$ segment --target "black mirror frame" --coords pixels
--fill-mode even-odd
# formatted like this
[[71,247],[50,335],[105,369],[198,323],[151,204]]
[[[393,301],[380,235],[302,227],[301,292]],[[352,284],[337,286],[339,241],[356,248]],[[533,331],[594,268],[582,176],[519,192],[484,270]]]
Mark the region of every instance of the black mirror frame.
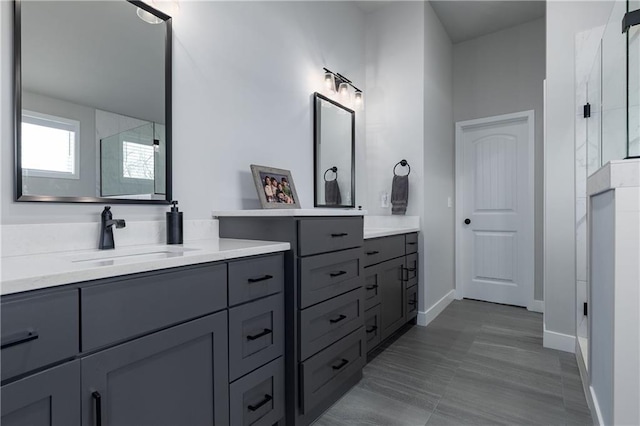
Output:
[[21,66],[21,0],[14,0],[14,28],[13,35],[14,79],[14,149],[15,201],[24,202],[86,203],[135,204],[169,204],[172,199],[172,18],[141,1],[133,0],[126,0],[127,2],[148,12],[165,21],[165,108],[166,170],[166,198],[162,200],[151,200],[116,198],[92,197],[78,197],[35,195],[22,195],[21,141],[22,101]]
[[[356,197],[355,179],[355,111],[317,92],[313,94],[314,114],[314,198],[314,207],[331,208],[355,208],[355,195]],[[342,109],[351,114],[351,200],[351,204],[332,205],[318,204],[318,181],[319,177],[318,162],[318,148],[320,128],[320,124],[318,121],[318,115],[321,101],[325,101],[330,103],[337,107]]]

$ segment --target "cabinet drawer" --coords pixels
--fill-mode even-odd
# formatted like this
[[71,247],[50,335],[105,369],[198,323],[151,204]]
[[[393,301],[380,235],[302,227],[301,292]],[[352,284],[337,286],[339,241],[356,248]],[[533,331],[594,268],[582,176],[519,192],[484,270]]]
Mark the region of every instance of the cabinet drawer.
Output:
[[406,254],[416,253],[418,250],[418,234],[416,233],[412,233],[410,234],[406,234],[405,237]]
[[299,340],[300,344],[300,359],[304,360],[350,333],[363,325],[363,310],[362,289],[357,289],[350,292],[308,308],[300,312]]
[[380,305],[370,309],[365,312],[365,322],[366,344],[366,352],[369,352],[379,344],[381,339],[380,334],[381,330],[380,325]]
[[365,267],[405,255],[405,235],[398,235],[396,236],[392,236],[365,240],[364,245],[364,265]]
[[236,261],[229,263],[228,271],[229,277],[229,305],[232,306],[283,291],[284,281],[284,273],[283,254],[273,255],[274,256],[259,257],[246,260]]
[[365,277],[364,280],[365,295],[364,297],[365,311],[379,304],[380,302],[380,295],[381,291],[380,284],[380,276],[376,267],[369,267],[364,270]]
[[284,416],[284,359],[280,357],[274,361],[238,380],[230,385],[230,424],[236,426],[270,426],[279,421]]
[[298,220],[298,246],[299,256],[306,256],[357,247],[361,247],[363,243],[363,221],[362,217],[340,217],[338,218],[307,218]]
[[301,384],[303,395],[301,402],[301,413],[310,413],[314,407],[333,395],[343,382],[362,369],[365,363],[365,346],[364,327],[356,331],[301,364]]
[[165,271],[134,277],[124,277],[113,282],[81,288],[82,352],[166,327],[225,308],[227,300],[227,273],[225,264],[191,267],[170,272]]
[[356,288],[362,285],[361,270],[361,249],[352,249],[336,253],[332,253],[299,259],[300,272],[300,308],[305,308]]
[[419,254],[416,253],[406,256],[406,272],[405,270],[406,287],[408,288],[418,284],[418,270],[419,272],[418,263],[418,255]]
[[284,306],[282,294],[277,294],[267,298],[230,309],[229,314],[229,358],[230,380],[234,380],[283,354],[284,346]]
[[19,298],[15,300],[3,301],[1,305],[1,378],[4,380],[73,356],[79,352],[79,307],[77,290],[69,290],[35,297]]
[[418,286],[413,286],[407,290],[406,298],[407,302],[406,313],[406,322],[416,317],[418,312]]

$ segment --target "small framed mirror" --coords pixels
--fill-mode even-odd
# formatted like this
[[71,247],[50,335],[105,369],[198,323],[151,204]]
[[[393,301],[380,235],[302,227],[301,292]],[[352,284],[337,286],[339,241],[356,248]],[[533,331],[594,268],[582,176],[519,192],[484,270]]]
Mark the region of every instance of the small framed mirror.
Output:
[[15,163],[16,201],[27,201],[167,204],[171,198],[171,18],[142,2],[121,0],[65,1],[15,0],[14,31],[15,93]]
[[355,112],[348,108],[318,93],[314,93],[314,206],[319,207],[355,208]]

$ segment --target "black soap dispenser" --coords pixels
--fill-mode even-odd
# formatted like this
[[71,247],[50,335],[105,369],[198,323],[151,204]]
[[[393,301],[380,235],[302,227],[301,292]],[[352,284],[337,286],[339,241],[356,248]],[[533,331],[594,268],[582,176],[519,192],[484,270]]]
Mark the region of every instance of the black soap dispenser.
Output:
[[172,204],[171,211],[166,213],[167,240],[167,244],[183,244],[183,212],[179,212],[177,207],[178,201],[172,201],[171,204]]

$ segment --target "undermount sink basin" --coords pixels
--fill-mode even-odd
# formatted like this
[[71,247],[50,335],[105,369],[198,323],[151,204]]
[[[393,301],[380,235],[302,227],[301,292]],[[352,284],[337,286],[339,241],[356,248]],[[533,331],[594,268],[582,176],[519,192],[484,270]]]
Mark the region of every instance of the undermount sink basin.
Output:
[[72,263],[85,263],[92,262],[100,264],[112,264],[117,261],[126,262],[130,260],[136,261],[141,260],[162,259],[182,256],[187,252],[200,250],[195,248],[173,247],[155,248],[127,249],[122,249],[115,251],[108,251],[97,253],[92,253],[81,256],[76,256],[70,259]]

